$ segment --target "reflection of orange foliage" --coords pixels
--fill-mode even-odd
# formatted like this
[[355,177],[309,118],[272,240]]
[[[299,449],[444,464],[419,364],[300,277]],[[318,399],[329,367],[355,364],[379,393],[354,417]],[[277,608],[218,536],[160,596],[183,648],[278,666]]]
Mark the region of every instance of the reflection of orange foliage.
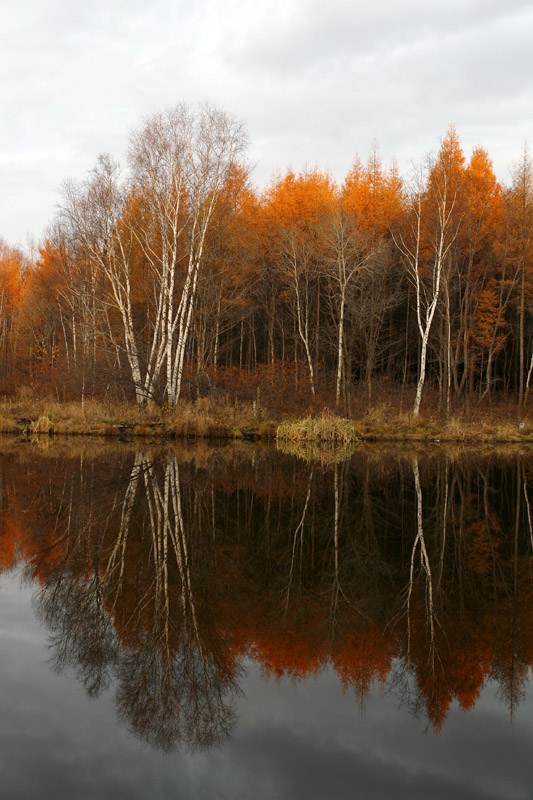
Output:
[[478,647],[455,651],[448,670],[448,680],[453,685],[455,695],[462,710],[467,711],[473,708],[480,694],[486,676],[489,672],[490,660],[488,651],[483,651],[483,644],[479,643]]
[[441,631],[438,635],[434,651],[425,646],[413,654],[415,660],[418,686],[424,700],[429,719],[435,730],[440,731],[447,715],[453,699],[457,700],[461,709],[467,711],[473,708],[478,698],[485,679],[490,670],[489,650],[484,645],[482,637],[477,636],[473,630],[465,642],[454,642],[455,632],[461,630],[460,623],[456,622],[448,626],[450,637],[448,641]]
[[[533,657],[532,595],[529,540],[525,554],[510,548],[492,512],[481,505],[480,517],[475,519],[475,492],[466,494],[470,517],[457,536],[449,529],[448,540],[453,557],[444,565],[441,590],[435,589],[436,620],[433,637],[428,618],[428,591],[423,574],[419,574],[411,591],[409,620],[405,613],[405,587],[409,572],[409,557],[404,553],[381,563],[391,581],[353,590],[353,570],[361,568],[350,549],[354,543],[346,532],[348,548],[339,552],[341,584],[344,570],[353,591],[348,603],[339,602],[332,625],[331,591],[324,591],[331,531],[316,519],[311,565],[302,550],[301,589],[288,594],[285,581],[292,554],[295,513],[283,518],[289,505],[302,504],[309,472],[293,468],[292,484],[283,466],[287,461],[266,459],[260,470],[244,470],[239,482],[237,470],[217,468],[209,491],[204,491],[209,477],[196,481],[192,466],[183,465],[183,508],[191,512],[186,531],[190,562],[190,581],[184,592],[180,571],[170,548],[165,567],[168,579],[168,651],[177,652],[188,636],[196,636],[225,681],[235,676],[240,659],[253,657],[267,676],[299,680],[316,674],[328,664],[334,668],[344,689],[354,690],[363,701],[374,681],[384,684],[397,656],[413,669],[430,723],[439,731],[454,699],[464,711],[473,708],[487,675],[496,675],[510,703],[516,703]],[[75,464],[72,459],[52,459],[43,466],[8,465],[14,483],[5,482],[6,504],[0,536],[0,571],[12,568],[18,552],[42,587],[71,579],[81,591],[103,575],[117,540],[121,511],[119,481],[108,481],[108,464],[84,460],[83,468],[95,487],[99,468],[104,480],[92,496],[81,479],[70,482]],[[100,585],[101,607],[122,649],[137,653],[162,631],[163,604],[155,599],[154,537],[134,514],[124,545],[124,557],[106,584]],[[313,484],[314,514],[327,513],[327,473]],[[232,494],[239,495],[240,511],[249,519],[253,534],[236,536],[238,522],[231,504]],[[265,502],[281,510],[272,530],[256,529],[254,518],[265,524]],[[228,490],[221,508],[206,511],[206,498],[213,497],[222,487]],[[388,471],[374,474],[374,482],[383,485],[395,476]],[[259,551],[269,537],[267,566]],[[83,526],[81,535],[73,519],[79,511]],[[194,600],[194,625],[189,610],[182,610]],[[203,501],[197,503],[199,483],[203,492]],[[363,618],[354,607],[367,609]],[[374,567],[365,563],[364,576]]]
[[479,575],[487,574],[491,568],[491,556],[494,546],[489,540],[486,523],[483,519],[473,523],[465,530],[465,534],[469,539],[469,552],[472,569]]
[[4,523],[4,530],[0,535],[0,572],[6,572],[15,566],[16,560],[16,532],[12,526]]
[[268,629],[261,632],[259,637],[254,641],[251,650],[252,654],[260,664],[265,674],[279,679],[285,676],[297,679],[302,679],[314,674],[318,674],[327,662],[327,642],[317,637],[312,636],[298,628],[284,627],[280,629]]
[[52,530],[45,529],[40,523],[38,507],[31,510],[32,511],[18,518],[19,526],[17,537],[21,555],[30,569],[32,577],[36,578],[40,584],[44,585],[53,578],[64,559],[64,542],[57,543],[59,538]]
[[433,728],[436,733],[440,732],[448,714],[453,698],[453,696],[440,670],[436,674],[432,666],[427,665],[425,669],[417,670],[417,682],[419,690],[424,700],[426,710],[428,718]]
[[375,627],[363,630],[348,630],[334,642],[332,660],[336,671],[340,678],[343,689],[353,688],[362,700],[366,697],[372,685],[376,681],[383,685],[389,674],[394,653],[395,645],[392,637],[385,637],[380,629]]

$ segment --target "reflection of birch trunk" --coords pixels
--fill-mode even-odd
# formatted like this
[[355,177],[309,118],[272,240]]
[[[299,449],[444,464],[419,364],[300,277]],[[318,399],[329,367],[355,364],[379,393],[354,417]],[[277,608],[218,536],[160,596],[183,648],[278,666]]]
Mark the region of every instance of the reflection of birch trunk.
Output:
[[300,565],[302,560],[303,538],[304,527],[310,499],[313,475],[313,469],[311,469],[308,480],[308,487],[303,511],[299,522],[294,533],[293,540],[289,578],[286,596],[285,613],[287,613],[289,604],[296,556],[296,550],[297,542],[299,539],[300,547]]
[[334,578],[332,596],[332,629],[334,629],[336,619],[336,615],[338,603],[338,597],[340,588],[339,575],[339,522],[340,500],[338,474],[338,464],[335,464],[334,473]]
[[197,616],[191,577],[187,539],[182,509],[178,461],[173,457],[165,467],[163,491],[161,491],[155,472],[154,465],[145,459],[144,468],[145,487],[149,504],[156,573],[156,591],[162,599],[162,605],[166,618],[170,613],[168,576],[169,542],[175,556],[181,582],[181,604],[184,617],[190,614],[195,638],[200,651],[202,646],[198,625]]
[[[121,578],[116,582],[118,596],[122,581],[125,545],[135,490],[135,467],[128,485],[127,496],[131,495],[131,502],[124,503],[117,541],[102,572],[98,550],[93,550],[95,526],[99,524],[97,515],[93,519],[93,503],[89,507],[89,512],[81,524],[76,512],[73,481],[70,487],[70,496],[66,497],[66,486],[57,511],[57,520],[65,518],[65,528],[52,546],[60,556],[52,574],[42,588],[39,599],[38,614],[45,622],[51,634],[50,648],[53,654],[52,664],[59,674],[67,668],[73,668],[91,698],[97,696],[110,684],[112,668],[117,664],[119,648],[106,597],[112,595],[112,579]],[[81,457],[79,488],[80,496],[92,496],[93,487],[86,481],[83,461]],[[78,570],[79,561],[91,564],[80,577]],[[111,513],[103,525],[105,530],[113,512],[120,504],[116,497]]]
[[442,521],[442,536],[440,558],[438,583],[437,588],[440,589],[442,582],[444,567],[444,559],[446,546],[447,532],[447,523],[449,494],[449,460],[446,456],[445,464],[444,479],[444,495]]
[[[179,464],[173,455],[165,465],[162,482],[155,465],[143,456],[143,472],[149,511],[155,571],[155,594],[151,630],[135,662],[130,665],[133,681],[146,688],[141,694],[143,699],[132,704],[132,698],[124,694],[123,705],[130,718],[134,717],[134,726],[166,750],[178,739],[185,739],[190,743],[208,745],[230,729],[233,715],[225,700],[225,692],[235,692],[232,674],[225,661],[225,654],[217,649],[216,642],[203,633],[196,603],[190,545],[190,524],[186,523],[179,476]],[[174,565],[177,569],[179,588],[169,584]],[[155,671],[156,686],[150,689],[145,679]],[[153,688],[157,688],[160,699],[154,712]],[[179,599],[180,614],[174,607],[174,597]],[[156,713],[157,720],[150,719]]]
[[513,721],[515,711],[523,694],[523,674],[522,670],[523,660],[519,655],[520,643],[518,612],[518,551],[521,509],[521,488],[522,476],[520,466],[520,459],[517,455],[516,462],[516,497],[513,560],[513,578],[510,623],[510,640],[508,650],[510,654],[510,660],[507,685],[507,698],[509,709],[510,720]]
[[[113,606],[114,608],[121,589],[124,571],[126,545],[138,486],[143,457],[139,451],[136,456],[122,506],[121,518],[117,537],[108,559],[101,581],[104,585],[110,583],[112,579],[116,577],[116,593]],[[114,575],[118,569],[118,575]]]
[[530,541],[532,549],[533,551],[533,530],[532,523],[531,512],[527,488],[527,478],[525,470],[525,466],[526,465],[522,464],[522,478],[524,498],[525,500],[526,511]]
[[430,636],[430,648],[432,663],[434,662],[435,629],[434,618],[433,580],[423,530],[423,505],[418,460],[415,456],[413,460],[413,471],[417,501],[417,534],[412,549],[411,555],[409,585],[407,601],[408,631],[408,657],[410,661],[411,649],[411,599],[414,586],[416,552],[420,545],[420,562],[426,578],[426,599]]
[[[203,513],[196,488],[183,493],[176,457],[170,456],[162,466],[141,452],[137,453],[125,487],[117,491],[108,516],[102,519],[100,507],[92,499],[80,526],[72,487],[65,483],[58,512],[63,528],[53,546],[65,543],[39,598],[39,613],[50,629],[54,663],[58,670],[73,668],[90,695],[95,696],[115,678],[117,682],[116,702],[119,714],[139,736],[165,751],[181,741],[192,746],[212,744],[229,733],[235,716],[230,702],[238,691],[236,680],[238,671],[234,657],[224,649],[222,638],[211,618],[204,593],[199,614],[196,584],[201,573],[193,573],[197,556],[191,549],[192,536]],[[92,497],[93,486],[87,484],[82,462],[80,469],[79,496]],[[145,557],[135,565],[135,552],[145,547]]]
[[175,524],[171,529],[172,541],[175,552],[182,584],[182,605],[185,613],[186,604],[188,603],[193,624],[193,628],[199,652],[202,654],[203,648],[200,634],[192,584],[187,539],[182,508],[181,496],[179,480],[178,463],[175,457],[167,468],[167,480],[172,491],[172,499]]

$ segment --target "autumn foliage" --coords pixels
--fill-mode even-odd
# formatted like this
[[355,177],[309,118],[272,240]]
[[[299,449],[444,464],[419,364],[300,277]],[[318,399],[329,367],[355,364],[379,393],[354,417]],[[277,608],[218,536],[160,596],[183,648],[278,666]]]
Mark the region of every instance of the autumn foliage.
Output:
[[527,402],[533,367],[533,168],[527,148],[513,170],[510,187],[497,182],[489,154],[479,145],[467,157],[453,125],[446,133],[435,156],[425,159],[412,175],[401,176],[395,164],[385,165],[375,145],[366,161],[356,156],[341,183],[317,166],[298,173],[290,169],[275,175],[263,190],[254,189],[244,158],[245,137],[237,123],[214,109],[191,110],[182,105],[154,117],[131,137],[128,171],[102,155],[84,182],[66,182],[60,211],[32,260],[3,242],[0,247],[0,392],[10,395],[22,385],[32,392],[68,399],[113,397],[175,405],[181,398],[209,394],[234,399],[255,398],[272,414],[329,406],[348,414],[383,401],[385,387],[408,406],[418,389],[419,401],[448,413],[505,398],[522,406]]

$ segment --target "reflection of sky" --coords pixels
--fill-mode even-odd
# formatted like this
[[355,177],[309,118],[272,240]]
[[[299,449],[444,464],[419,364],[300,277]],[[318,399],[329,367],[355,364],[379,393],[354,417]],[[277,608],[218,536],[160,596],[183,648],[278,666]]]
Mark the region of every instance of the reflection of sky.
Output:
[[529,692],[511,723],[492,686],[486,688],[473,711],[466,714],[452,707],[440,736],[426,730],[425,720],[412,718],[387,695],[372,691],[361,717],[355,697],[342,693],[333,671],[303,684],[264,682],[253,665],[248,665],[233,738],[223,746],[207,752],[161,754],[149,750],[147,746],[132,738],[115,720],[112,692],[95,701],[88,700],[81,685],[73,678],[54,675],[47,664],[46,637],[35,622],[31,610],[31,588],[4,576],[0,588],[0,738],[2,797],[83,800],[90,798],[193,798],[200,800],[350,798],[455,798],[512,798],[518,800],[533,797],[533,692]]

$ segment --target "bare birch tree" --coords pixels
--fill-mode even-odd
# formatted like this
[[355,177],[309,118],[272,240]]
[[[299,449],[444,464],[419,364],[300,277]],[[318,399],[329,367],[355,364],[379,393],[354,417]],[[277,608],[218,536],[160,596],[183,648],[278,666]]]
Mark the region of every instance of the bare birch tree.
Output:
[[[166,401],[174,407],[180,398],[186,349],[198,287],[199,275],[205,259],[207,236],[217,202],[229,170],[245,150],[246,138],[242,125],[223,112],[205,105],[196,112],[182,104],[149,118],[131,138],[129,156],[130,177],[121,182],[119,166],[107,156],[101,156],[86,182],[65,184],[62,218],[78,248],[82,250],[92,275],[103,280],[105,287],[99,322],[109,336],[113,336],[106,312],[110,307],[117,313],[121,322],[121,345],[129,364],[137,402],[142,405],[155,394],[158,381],[164,373]],[[155,308],[148,339],[147,353],[142,354],[140,345],[141,331],[136,329],[132,305],[132,251],[140,248],[149,267]],[[127,200],[133,196],[139,199],[140,213],[132,220],[125,212]],[[93,304],[98,295],[93,291]]]
[[61,294],[72,314],[72,345],[74,361],[85,373],[85,364],[91,359],[95,362],[97,357],[98,339],[109,334],[109,327],[106,323],[106,310],[109,306],[106,278],[113,274],[116,264],[115,252],[116,248],[115,235],[117,223],[122,212],[124,195],[119,184],[119,165],[106,154],[100,154],[95,165],[83,182],[66,181],[63,188],[63,200],[58,221],[55,227],[54,238],[60,247],[68,248],[71,255],[70,262],[64,270],[65,281]]
[[427,182],[422,169],[416,175],[411,196],[411,220],[409,234],[405,237],[400,235],[396,242],[404,257],[416,292],[416,318],[421,341],[418,382],[413,410],[414,416],[419,413],[426,374],[427,353],[429,338],[443,284],[443,275],[449,253],[458,235],[460,220],[456,211],[458,196],[458,186],[453,174],[453,165],[447,157],[444,146],[434,163],[430,162]]
[[153,271],[156,296],[156,312],[146,371],[153,383],[165,367],[165,394],[170,405],[175,407],[180,397],[187,344],[198,287],[199,276],[205,257],[206,239],[217,201],[229,170],[242,154],[247,140],[242,125],[223,112],[205,105],[196,113],[183,105],[178,106],[151,118],[132,136],[129,157],[135,189],[142,194],[148,214],[146,225],[140,234],[140,243]]
[[350,288],[356,276],[368,266],[372,256],[362,231],[358,230],[356,225],[340,205],[331,214],[327,216],[324,223],[323,234],[327,250],[327,269],[331,287],[330,295],[337,322],[337,335],[336,340],[337,358],[335,408],[339,410],[345,351],[345,339],[346,307]]

